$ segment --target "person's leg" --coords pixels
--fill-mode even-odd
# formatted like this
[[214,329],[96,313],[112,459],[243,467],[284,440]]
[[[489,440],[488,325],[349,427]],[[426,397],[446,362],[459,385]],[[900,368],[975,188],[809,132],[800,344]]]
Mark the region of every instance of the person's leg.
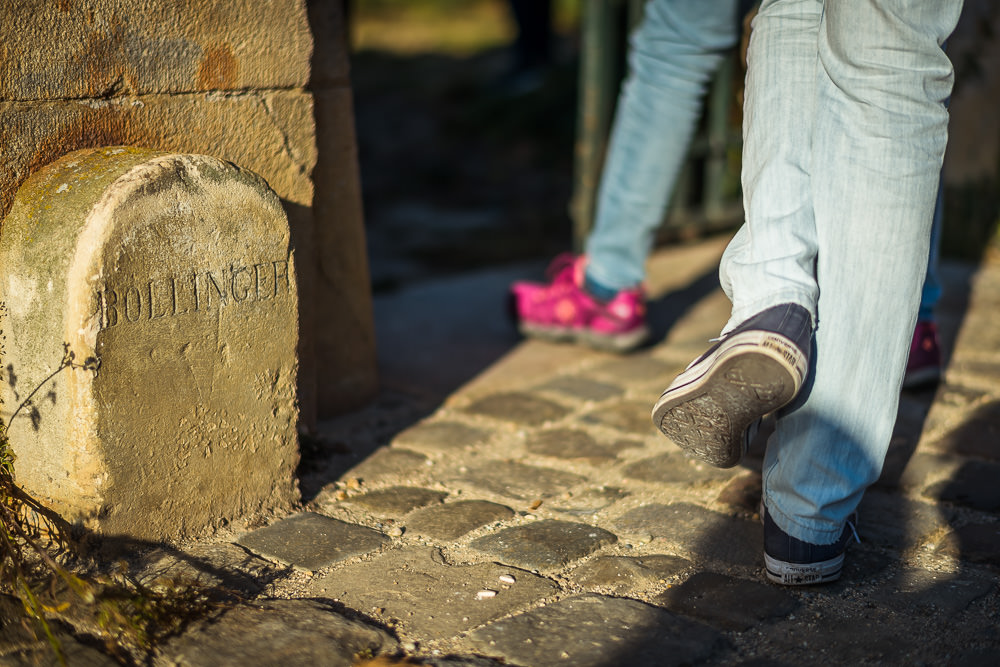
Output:
[[842,0],[826,3],[818,41],[817,100],[812,141],[811,194],[819,249],[816,268],[819,290],[813,384],[796,408],[779,417],[764,463],[764,502],[776,525],[789,536],[817,545],[832,544],[842,537],[846,519],[855,509],[866,487],[879,476],[894,424],[901,381],[915,321],[927,258],[931,221],[947,131],[947,112],[944,104],[952,84],[952,66],[940,46],[957,23],[961,0]]
[[634,34],[630,52],[631,74],[622,89],[598,195],[595,227],[587,241],[585,255],[570,262],[558,258],[553,264],[551,279],[546,283],[515,282],[511,290],[511,310],[521,333],[553,340],[580,342],[594,347],[622,352],[634,349],[648,337],[645,314],[645,297],[641,284],[645,276],[645,264],[699,116],[703,92],[727,49],[736,45],[739,29],[737,9],[740,0],[649,0],[641,27]]
[[940,298],[942,290],[938,267],[941,231],[943,216],[943,181],[939,186],[931,230],[930,246],[927,269],[922,289],[916,325],[913,333],[903,381],[903,389],[917,389],[933,386],[940,380],[942,373],[942,356],[935,314],[935,307]]
[[814,270],[818,246],[811,202],[811,148],[816,91],[817,38],[822,14],[822,0],[764,0],[755,18],[747,55],[748,69],[744,106],[743,190],[746,221],[726,250],[719,270],[723,288],[733,303],[732,315],[721,340],[672,382],[653,407],[653,423],[676,444],[702,460],[721,467],[734,465],[742,458],[746,445],[745,432],[758,418],[787,404],[801,389],[807,373],[818,289]]
[[645,263],[664,213],[699,117],[706,86],[727,51],[736,45],[739,34],[738,0],[652,0],[646,4],[644,19],[630,41],[630,72],[620,94],[597,200],[595,226],[586,243],[587,275],[592,282],[611,291],[634,288],[645,278]]
[[818,288],[814,275],[818,244],[813,216],[811,184],[813,120],[816,108],[817,39],[823,8],[822,0],[764,0],[754,20],[747,54],[748,68],[744,105],[743,189],[746,220],[726,250],[719,269],[722,285],[733,304],[731,319],[724,329],[727,333],[742,322],[768,308],[783,303],[795,303],[807,309],[815,323]]
[[933,217],[927,268],[922,289],[918,314],[918,322],[934,322],[934,311],[942,293],[942,287],[939,270],[940,243],[943,221],[943,179],[939,178],[938,190]]

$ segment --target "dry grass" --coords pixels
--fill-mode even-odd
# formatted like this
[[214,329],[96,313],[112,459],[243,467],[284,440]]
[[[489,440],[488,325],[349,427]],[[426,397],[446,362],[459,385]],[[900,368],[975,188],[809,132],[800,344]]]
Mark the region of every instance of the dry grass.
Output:
[[[193,584],[162,580],[150,589],[131,579],[123,563],[108,575],[83,575],[86,564],[81,558],[71,525],[18,486],[15,480],[15,456],[8,439],[6,425],[0,419],[0,593],[18,598],[23,608],[26,630],[33,627],[36,637],[47,639],[57,662],[67,664],[52,623],[87,626],[87,634],[103,640],[107,652],[121,659],[145,655],[159,640],[177,633],[191,620],[205,616],[218,607],[204,590]],[[61,372],[95,372],[99,364],[93,357],[78,365],[66,344],[62,361],[49,379]],[[41,385],[19,405],[9,419],[15,419],[24,407],[30,409],[32,398]],[[2,619],[8,624],[14,619]]]

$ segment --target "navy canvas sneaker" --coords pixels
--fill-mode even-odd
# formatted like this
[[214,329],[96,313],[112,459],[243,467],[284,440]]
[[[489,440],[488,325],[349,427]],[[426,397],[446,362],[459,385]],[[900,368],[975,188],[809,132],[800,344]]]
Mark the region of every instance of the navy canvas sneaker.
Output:
[[785,585],[807,585],[827,583],[837,580],[840,576],[844,559],[844,554],[852,539],[860,542],[856,529],[857,517],[856,513],[851,515],[840,537],[835,543],[827,545],[815,545],[797,539],[788,535],[775,524],[768,513],[766,507],[762,507],[761,513],[764,524],[764,544],[766,575],[773,582]]
[[718,467],[727,468],[738,464],[746,451],[746,429],[763,416],[788,404],[799,392],[806,378],[812,332],[810,315],[806,309],[796,304],[789,303],[772,307],[747,320],[726,335],[675,379],[653,407],[653,422],[667,437],[699,459]]

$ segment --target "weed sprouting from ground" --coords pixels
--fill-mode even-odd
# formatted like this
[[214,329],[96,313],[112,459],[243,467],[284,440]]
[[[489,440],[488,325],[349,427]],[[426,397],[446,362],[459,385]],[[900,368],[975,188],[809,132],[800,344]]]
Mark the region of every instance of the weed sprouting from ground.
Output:
[[60,589],[71,591],[73,597],[91,605],[94,601],[93,587],[63,567],[55,560],[67,552],[69,545],[67,526],[59,517],[49,512],[14,483],[13,464],[14,458],[4,426],[0,430],[0,589],[17,597],[21,602],[27,615],[49,640],[60,661],[64,660],[57,640],[47,619],[54,613],[65,611],[69,603],[49,593]]
[[[56,513],[48,509],[18,486],[15,481],[15,456],[8,438],[8,426],[0,418],[0,592],[18,598],[37,637],[47,639],[58,661],[66,664],[57,629],[61,624],[86,628],[86,633],[103,641],[109,652],[125,661],[145,654],[159,641],[180,631],[189,621],[203,616],[219,606],[209,591],[196,585],[163,580],[148,588],[130,577],[124,564],[107,575],[84,574],[94,569],[80,554],[71,526]],[[80,364],[75,362],[73,353],[65,346],[63,360],[42,384],[66,370],[97,372],[100,363],[93,357]],[[31,399],[40,389],[39,385],[15,409],[10,419],[17,417],[24,409],[30,410]]]

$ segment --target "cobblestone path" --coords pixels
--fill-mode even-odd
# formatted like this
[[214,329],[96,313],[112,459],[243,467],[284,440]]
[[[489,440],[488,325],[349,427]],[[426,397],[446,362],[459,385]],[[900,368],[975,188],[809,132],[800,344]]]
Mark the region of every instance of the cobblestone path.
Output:
[[659,343],[627,358],[532,341],[523,344],[401,433],[395,426],[420,410],[411,396],[388,391],[367,411],[327,425],[326,442],[336,445],[302,476],[306,502],[300,511],[253,530],[144,556],[143,576],[185,572],[241,591],[248,601],[192,626],[161,649],[156,665],[349,665],[378,654],[405,656],[433,665],[601,666],[866,664],[991,665],[1000,663],[1000,591],[1000,260],[944,266],[947,292],[939,313],[950,358],[945,381],[935,390],[903,395],[893,445],[881,481],[868,491],[860,510],[860,542],[849,551],[842,580],[829,586],[789,589],[766,583],[762,574],[759,449],[737,468],[720,471],[689,459],[651,427],[649,408],[668,381],[719,332],[729,304],[712,282],[722,244],[714,241],[658,254],[652,264],[653,321],[667,337]]

